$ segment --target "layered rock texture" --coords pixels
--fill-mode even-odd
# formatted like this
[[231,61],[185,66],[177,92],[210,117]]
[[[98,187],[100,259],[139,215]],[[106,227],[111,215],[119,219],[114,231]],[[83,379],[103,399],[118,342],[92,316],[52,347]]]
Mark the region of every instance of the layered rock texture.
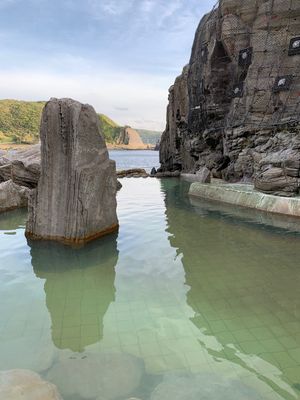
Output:
[[61,241],[72,244],[85,242],[117,230],[118,226],[116,211],[116,196],[117,184],[115,162],[110,160],[104,139],[101,134],[98,117],[93,108],[70,99],[52,99],[46,104],[42,117],[40,137],[41,137],[41,174],[37,189],[32,191],[29,207],[29,218],[27,223],[26,232],[27,237],[34,239],[45,239]]
[[0,184],[0,213],[3,212],[8,211],[19,208],[26,207],[28,203],[28,200],[30,192],[28,188],[21,186],[15,184],[11,179],[7,181]]
[[40,144],[38,144],[21,150],[14,150],[0,153],[0,181],[6,181],[11,179],[14,182],[19,185],[28,187],[29,188],[36,188],[40,173]]
[[170,89],[166,129],[161,140],[160,157],[163,170],[177,170],[194,173],[205,166],[212,171],[214,176],[231,182],[244,181],[253,181],[258,190],[279,195],[290,196],[298,194],[300,186],[300,11],[300,1],[272,0],[255,0],[251,1],[229,0],[221,0],[216,8],[202,19],[196,33],[190,61]]

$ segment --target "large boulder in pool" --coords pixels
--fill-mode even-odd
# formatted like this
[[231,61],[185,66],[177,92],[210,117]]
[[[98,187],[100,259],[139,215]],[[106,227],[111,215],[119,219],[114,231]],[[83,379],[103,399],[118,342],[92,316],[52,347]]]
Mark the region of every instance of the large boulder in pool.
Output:
[[28,203],[28,199],[30,192],[28,188],[17,185],[11,180],[4,182],[0,183],[0,213],[3,212],[19,208],[26,207]]
[[86,242],[117,230],[118,222],[116,211],[116,200],[117,182],[115,162],[110,160],[104,139],[101,134],[99,119],[94,109],[89,105],[85,105],[71,99],[51,99],[44,107],[41,124],[41,174],[37,189],[33,191],[29,204],[29,217],[26,229],[26,236],[32,239],[43,239],[60,241],[69,244],[78,244]]
[[7,400],[62,400],[62,399],[55,386],[48,382],[42,380],[39,375],[31,371],[27,370],[12,370],[8,371],[0,371],[0,399]]

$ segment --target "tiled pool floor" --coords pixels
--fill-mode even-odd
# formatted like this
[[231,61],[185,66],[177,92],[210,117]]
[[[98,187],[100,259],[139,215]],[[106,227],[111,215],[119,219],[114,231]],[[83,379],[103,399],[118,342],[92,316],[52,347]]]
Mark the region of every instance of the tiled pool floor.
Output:
[[65,400],[126,400],[132,397],[144,400],[273,400],[300,399],[300,235],[235,218],[218,210],[190,204],[186,194],[186,185],[174,180],[125,179],[118,199],[119,233],[76,250],[50,243],[27,243],[23,233],[26,215],[23,211],[8,213],[0,217],[0,369],[24,368],[36,371],[46,379],[56,384]]

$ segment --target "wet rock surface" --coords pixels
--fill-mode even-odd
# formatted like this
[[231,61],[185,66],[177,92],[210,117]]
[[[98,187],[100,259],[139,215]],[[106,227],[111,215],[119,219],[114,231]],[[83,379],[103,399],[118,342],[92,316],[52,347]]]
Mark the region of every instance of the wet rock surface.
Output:
[[[222,178],[230,182],[254,182],[257,189],[265,192],[289,196],[298,194],[300,186],[299,173],[300,147],[300,125],[299,110],[300,76],[299,69],[300,51],[290,50],[292,38],[300,36],[300,2],[293,2],[289,8],[284,0],[273,0],[255,1],[246,3],[235,0],[221,0],[216,8],[202,19],[196,33],[190,61],[170,89],[167,116],[167,125],[161,141],[160,150],[160,160],[164,171],[179,170],[193,174],[204,166],[210,169],[215,177]],[[278,166],[278,156],[281,160]]]
[[12,370],[8,371],[0,371],[0,398],[4,400],[62,400],[62,399],[55,386],[48,382],[42,380],[39,375],[31,371],[25,370]]
[[37,189],[33,190],[29,203],[29,217],[26,229],[26,235],[32,239],[42,239],[62,241],[67,244],[80,244],[117,230],[118,226],[116,211],[116,198],[117,184],[115,162],[110,160],[104,139],[101,134],[99,120],[95,111],[91,106],[82,104],[71,99],[51,99],[46,105],[43,112],[41,124],[41,174]]
[[17,185],[11,180],[9,180],[4,182],[0,183],[0,213],[3,212],[19,208],[26,207],[28,203],[28,199],[30,194],[30,190],[28,188]]

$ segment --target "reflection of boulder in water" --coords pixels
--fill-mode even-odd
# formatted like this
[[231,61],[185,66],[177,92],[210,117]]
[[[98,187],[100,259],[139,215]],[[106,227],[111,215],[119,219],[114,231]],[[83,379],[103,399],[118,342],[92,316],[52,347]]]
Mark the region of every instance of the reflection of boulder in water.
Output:
[[154,391],[151,396],[151,400],[234,400],[262,400],[261,396],[255,391],[251,389],[238,380],[230,379],[222,379],[219,375],[209,374],[197,375],[167,375],[162,382]]
[[82,399],[103,399],[107,400],[124,399],[134,393],[140,385],[143,376],[145,371],[143,361],[131,355],[122,353],[100,353],[98,354],[84,353],[84,357],[76,357],[62,360],[57,362],[49,371],[47,375],[47,379],[56,383],[64,398],[71,399],[79,398]]
[[35,274],[40,278],[45,280],[46,304],[51,316],[52,324],[52,341],[58,349],[70,349],[74,351],[83,351],[85,347],[101,340],[103,335],[103,318],[110,304],[115,299],[115,289],[114,285],[115,275],[115,268],[118,258],[116,236],[111,236],[94,242],[81,249],[72,249],[57,243],[47,242],[29,242],[31,248],[32,264]]

